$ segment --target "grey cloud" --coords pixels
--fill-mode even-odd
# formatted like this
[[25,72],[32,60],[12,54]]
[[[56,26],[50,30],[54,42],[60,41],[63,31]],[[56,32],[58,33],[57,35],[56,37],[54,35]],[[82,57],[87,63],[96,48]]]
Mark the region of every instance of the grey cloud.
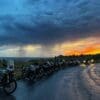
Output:
[[[95,36],[96,37],[100,36],[100,24],[99,26],[100,20],[100,10],[99,12],[100,7],[98,5],[100,2],[99,0],[95,0],[95,2],[91,0],[52,0],[48,1],[44,0],[40,0],[36,1],[32,0],[22,0],[24,1],[28,1],[22,4],[24,8],[20,11],[23,11],[22,14],[19,12],[13,14],[9,12],[9,15],[2,15],[2,12],[0,15],[0,45],[10,44],[11,45],[20,45],[33,44],[48,45],[52,45],[57,43],[61,43],[65,41],[73,41],[77,39],[91,37]],[[28,12],[23,12],[26,11]]]

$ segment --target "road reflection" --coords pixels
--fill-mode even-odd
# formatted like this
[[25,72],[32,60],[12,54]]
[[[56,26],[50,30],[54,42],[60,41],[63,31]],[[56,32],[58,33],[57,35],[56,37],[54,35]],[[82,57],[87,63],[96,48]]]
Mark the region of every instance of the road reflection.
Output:
[[6,95],[0,88],[0,100],[16,100],[16,98],[12,95]]
[[96,66],[95,63],[85,64],[86,63],[81,63],[80,65],[83,69],[89,67],[95,67]]

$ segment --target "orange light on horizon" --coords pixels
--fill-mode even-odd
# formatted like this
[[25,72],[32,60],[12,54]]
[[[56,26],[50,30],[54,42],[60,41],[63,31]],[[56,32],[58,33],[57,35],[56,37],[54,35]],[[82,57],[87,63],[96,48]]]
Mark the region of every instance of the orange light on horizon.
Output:
[[82,55],[95,54],[99,54],[100,52],[100,50],[99,50],[95,48],[85,48],[81,51],[74,50],[70,51],[66,51],[65,50],[64,55]]
[[[77,42],[69,44],[72,46],[68,49],[67,46],[64,51],[64,55],[82,55],[95,54],[99,54],[100,52],[100,46],[99,39],[95,39],[95,37],[93,41],[90,40],[92,39],[83,40],[84,42],[77,41]],[[75,44],[79,44],[80,45],[75,45]],[[94,43],[94,41],[95,41],[95,42]]]

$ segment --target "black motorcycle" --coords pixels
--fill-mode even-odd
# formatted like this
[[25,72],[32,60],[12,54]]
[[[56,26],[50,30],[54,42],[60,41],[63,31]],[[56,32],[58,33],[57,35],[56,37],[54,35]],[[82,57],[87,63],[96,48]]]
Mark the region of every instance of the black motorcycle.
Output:
[[36,82],[36,81],[41,79],[44,75],[45,74],[44,69],[45,68],[41,65],[34,65],[36,66],[32,65],[31,66],[25,67],[22,68],[22,78],[25,79],[29,80],[30,81]]
[[0,70],[0,87],[3,88],[3,89],[6,94],[10,94],[14,92],[15,91],[17,87],[17,83],[14,77],[14,72],[6,70]]
[[23,67],[22,70],[22,79],[27,79],[32,81],[36,79],[36,69],[30,67],[30,66],[28,67]]

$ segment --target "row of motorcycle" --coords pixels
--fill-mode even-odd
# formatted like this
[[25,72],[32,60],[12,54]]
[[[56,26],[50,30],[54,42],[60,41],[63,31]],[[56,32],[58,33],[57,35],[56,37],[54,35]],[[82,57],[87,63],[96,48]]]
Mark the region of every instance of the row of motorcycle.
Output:
[[53,61],[48,61],[40,65],[37,63],[34,64],[27,67],[23,67],[22,72],[22,78],[25,79],[30,80],[28,81],[33,81],[34,82],[43,78],[46,78],[53,74],[53,73],[58,71],[58,70],[66,68],[67,64],[69,66],[78,65],[78,62],[74,62],[74,64],[72,61],[67,63],[66,61],[62,60],[63,61],[59,61],[51,62]]
[[[22,77],[21,75],[22,79],[26,79],[30,81],[35,82],[38,80],[43,79],[41,78],[46,78],[53,74],[53,73],[58,71],[58,70],[66,68],[67,64],[69,66],[78,65],[78,63],[76,62],[71,61],[67,63],[67,62],[63,60],[61,61],[53,61],[55,62],[51,61],[46,61],[45,63],[41,64],[35,63],[27,67],[23,67],[21,71],[22,75]],[[10,66],[9,66],[4,70],[0,70],[0,88],[4,88],[3,89],[6,94],[10,94],[14,92],[15,91],[17,87],[17,83],[14,73],[14,65]]]

